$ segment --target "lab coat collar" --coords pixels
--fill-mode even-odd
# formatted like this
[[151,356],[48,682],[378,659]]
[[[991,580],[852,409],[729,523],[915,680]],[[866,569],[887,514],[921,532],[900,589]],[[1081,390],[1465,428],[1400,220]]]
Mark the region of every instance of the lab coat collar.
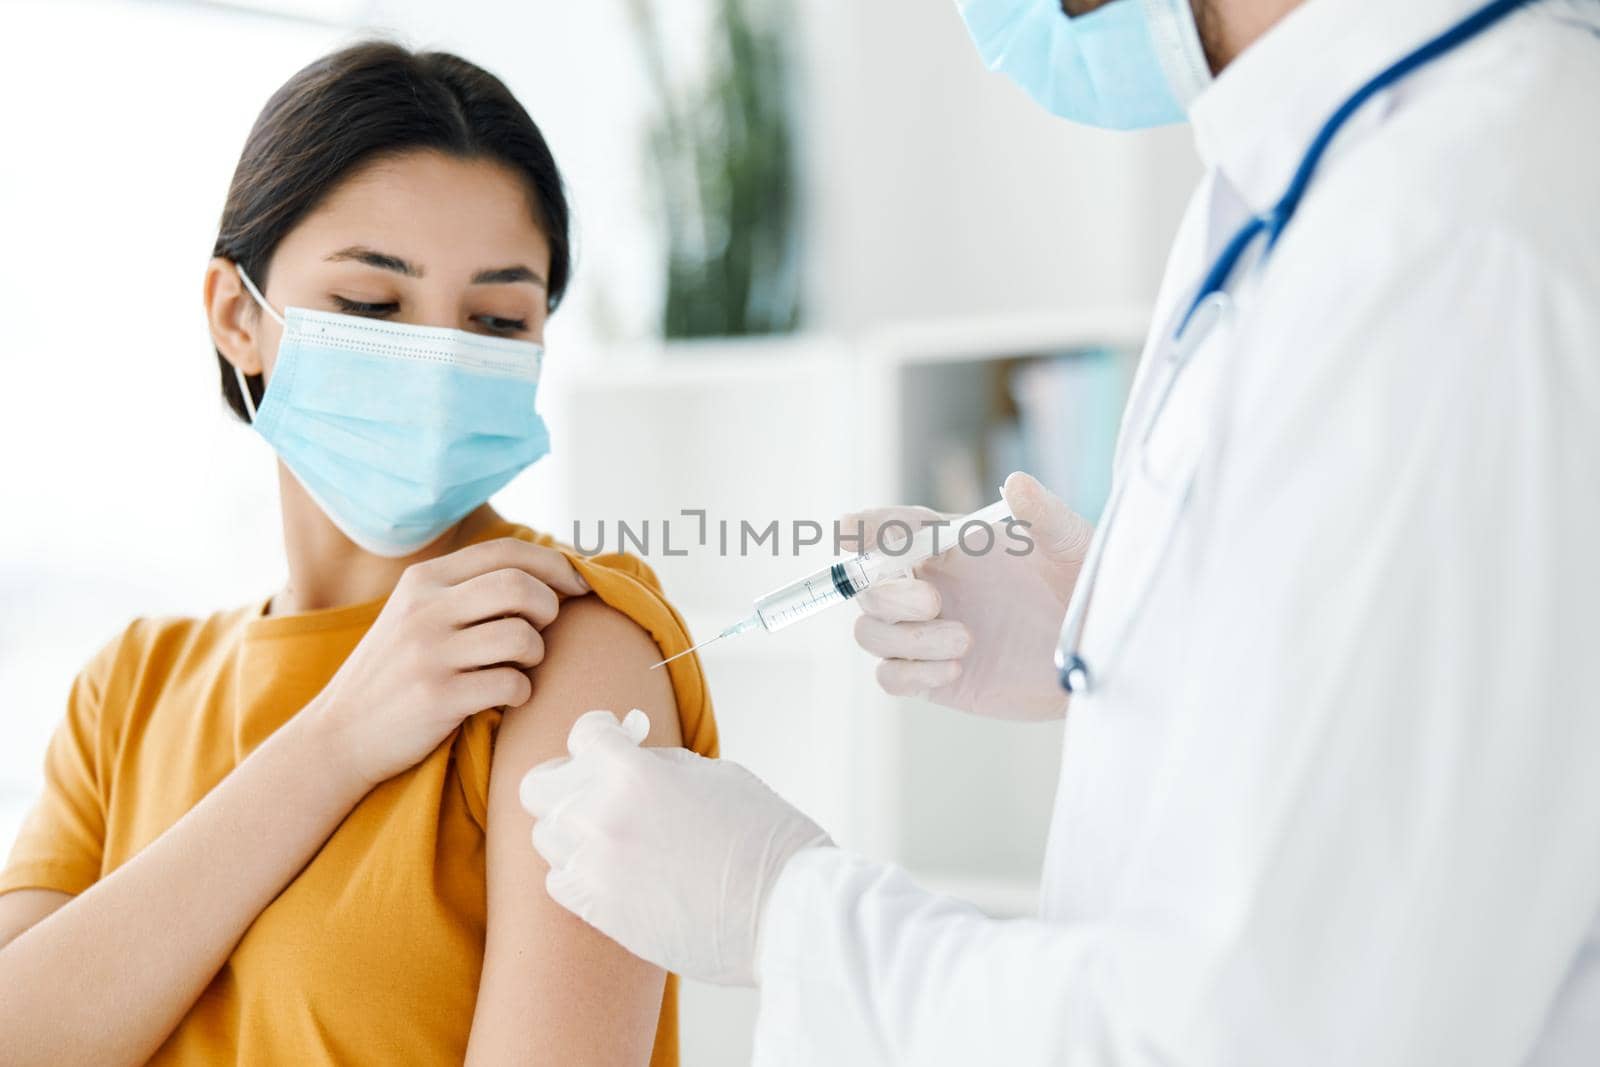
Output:
[[[1264,211],[1280,197],[1314,135],[1334,110],[1369,78],[1407,52],[1481,6],[1480,0],[1306,0],[1232,61],[1194,101],[1189,109],[1199,155],[1207,166],[1221,172],[1256,212]],[[1380,114],[1385,106],[1379,98],[1368,105]]]

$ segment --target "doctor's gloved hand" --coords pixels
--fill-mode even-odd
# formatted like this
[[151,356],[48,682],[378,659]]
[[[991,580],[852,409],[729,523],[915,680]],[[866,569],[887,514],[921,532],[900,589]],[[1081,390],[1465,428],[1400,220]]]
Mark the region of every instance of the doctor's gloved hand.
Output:
[[551,868],[545,884],[552,899],[641,958],[678,974],[720,984],[753,985],[761,913],[770,889],[790,857],[804,848],[832,844],[825,832],[740,765],[673,748],[640,748],[649,726],[645,713],[635,708],[620,724],[611,711],[590,711],[575,721],[567,740],[570,755],[533,767],[520,784],[521,803],[535,818],[532,843]]
[[[863,611],[854,631],[858,645],[881,660],[877,673],[880,686],[891,695],[919,695],[943,705],[999,719],[1038,720],[1061,717],[1067,705],[1052,662],[1059,628],[1093,534],[1093,526],[1027,474],[1018,472],[1009,476],[1002,491],[1015,520],[1027,528],[998,529],[992,549],[979,554],[958,547],[916,565],[912,576],[880,582],[856,598]],[[926,522],[957,518],[922,508],[901,507],[872,510],[845,517],[840,526],[849,533],[861,521],[867,548],[874,546],[886,523],[896,519],[916,530]]]

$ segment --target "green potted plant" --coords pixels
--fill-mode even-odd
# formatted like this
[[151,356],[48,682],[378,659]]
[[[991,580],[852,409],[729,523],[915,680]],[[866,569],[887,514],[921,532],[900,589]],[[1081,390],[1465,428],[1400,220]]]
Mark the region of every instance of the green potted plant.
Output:
[[686,87],[672,77],[654,0],[626,0],[659,107],[650,131],[648,158],[654,170],[666,240],[665,287],[662,332],[669,339],[759,335],[792,332],[800,319],[800,273],[796,220],[797,206],[786,0],[715,0],[706,67],[699,78]]

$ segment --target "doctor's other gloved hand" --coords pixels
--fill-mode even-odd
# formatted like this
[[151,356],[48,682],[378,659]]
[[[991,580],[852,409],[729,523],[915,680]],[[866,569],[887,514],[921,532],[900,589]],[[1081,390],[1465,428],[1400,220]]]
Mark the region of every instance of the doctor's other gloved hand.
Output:
[[742,766],[680,749],[639,747],[650,725],[644,713],[634,708],[620,724],[611,711],[589,711],[569,731],[569,756],[547,761],[528,772],[520,786],[521,804],[535,817],[532,844],[550,866],[546,887],[552,899],[644,960],[681,975],[725,985],[753,985],[762,908],[787,860],[803,849],[832,843],[819,827]]
[[[1060,717],[1066,710],[1066,696],[1059,686],[1053,659],[1060,625],[1094,532],[1092,525],[1026,473],[1012,473],[1002,490],[1015,520],[1027,528],[999,528],[990,550],[968,552],[959,546],[918,564],[911,576],[879,582],[856,599],[863,611],[854,631],[858,645],[881,660],[877,672],[880,686],[891,695],[920,695],[942,705],[996,718],[1038,720]],[[955,518],[922,507],[872,509],[840,520],[847,534],[861,521],[867,548],[874,546],[886,523],[896,520],[916,530],[928,522]],[[969,536],[974,550],[985,542]]]
[[558,595],[575,596],[589,592],[588,585],[560,552],[511,537],[476,544],[407,568],[366,635],[306,711],[323,724],[341,760],[359,784],[370,788],[418,763],[468,716],[488,709],[521,705],[531,696],[532,683],[527,672],[543,660],[544,646],[540,631],[558,616]]

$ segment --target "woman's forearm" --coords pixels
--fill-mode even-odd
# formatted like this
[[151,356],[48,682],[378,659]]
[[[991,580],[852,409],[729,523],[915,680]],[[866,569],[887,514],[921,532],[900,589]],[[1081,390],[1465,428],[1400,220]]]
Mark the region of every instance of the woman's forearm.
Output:
[[141,1063],[154,1053],[211,981],[251,923],[308,861],[365,792],[368,786],[339,759],[327,721],[315,701],[265,742],[174,825],[120,868],[0,950],[0,1063]]

